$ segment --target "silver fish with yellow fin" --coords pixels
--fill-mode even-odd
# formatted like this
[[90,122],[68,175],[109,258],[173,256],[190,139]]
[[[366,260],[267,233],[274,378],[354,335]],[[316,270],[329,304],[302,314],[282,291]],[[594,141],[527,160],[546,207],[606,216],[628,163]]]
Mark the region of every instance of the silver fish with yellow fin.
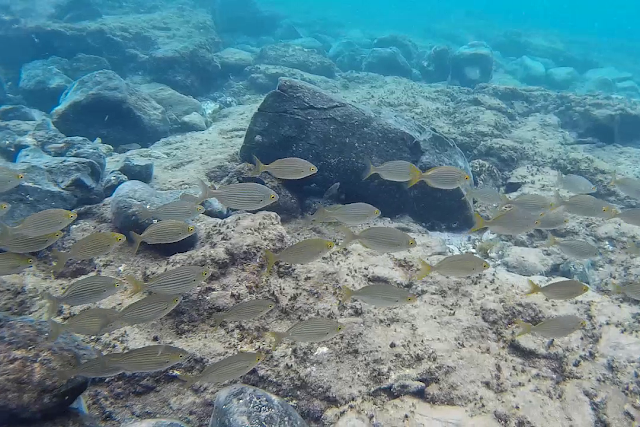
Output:
[[131,237],[134,244],[134,254],[138,252],[139,247],[142,242],[149,244],[159,244],[174,243],[182,240],[192,235],[196,230],[194,226],[181,221],[169,220],[163,220],[149,226],[141,235],[131,231]]
[[635,178],[623,177],[617,177],[614,170],[610,185],[614,186],[621,192],[625,195],[640,201],[640,180]]
[[5,238],[0,238],[0,249],[10,252],[23,254],[25,253],[36,252],[44,249],[52,245],[56,242],[63,236],[63,232],[59,231],[58,232],[36,237],[28,237],[21,235],[11,235]]
[[576,280],[563,280],[549,284],[543,287],[541,287],[531,280],[529,279],[528,281],[530,288],[526,295],[531,295],[541,293],[549,299],[562,300],[568,300],[579,296],[589,291],[590,288],[586,285]]
[[616,216],[619,212],[613,206],[606,202],[589,195],[583,194],[573,196],[567,199],[562,199],[558,193],[556,193],[556,205],[554,209],[562,207],[569,213],[580,216],[603,218],[604,219],[610,219]]
[[563,338],[583,328],[587,325],[586,321],[574,315],[566,315],[562,316],[558,316],[544,321],[534,326],[521,320],[517,320],[516,324],[521,328],[517,335],[518,337],[524,335],[532,333],[547,338]]
[[160,220],[168,220],[185,221],[194,219],[199,215],[205,212],[204,207],[191,201],[181,200],[170,202],[153,209],[148,208],[140,204],[137,208],[137,215],[143,220],[147,220],[153,218]]
[[351,299],[356,299],[368,304],[378,307],[389,307],[412,303],[416,301],[417,297],[404,289],[389,285],[381,284],[366,286],[357,290],[353,290],[346,286],[341,286],[342,294],[341,302],[345,303]]
[[27,237],[37,237],[47,235],[61,230],[69,225],[77,219],[77,214],[68,210],[60,209],[49,209],[32,214],[24,219],[20,224],[14,227],[3,226],[1,236],[6,234],[15,236],[20,235]]
[[352,231],[348,228],[343,226],[339,229],[346,235],[341,246],[345,247],[355,241],[359,242],[363,246],[381,253],[389,253],[407,250],[416,247],[416,242],[411,236],[404,232],[395,228],[389,227],[371,227],[364,230],[357,234]]
[[252,156],[256,167],[249,173],[249,176],[259,176],[262,172],[267,172],[276,178],[284,180],[296,180],[304,178],[314,174],[318,172],[318,168],[314,165],[306,160],[294,157],[279,159],[269,164],[263,164],[256,156]]
[[322,239],[306,239],[288,247],[278,254],[275,254],[269,250],[265,250],[265,256],[267,263],[266,274],[269,274],[276,262],[284,262],[290,264],[305,264],[319,259],[333,249],[335,245],[333,241]]
[[17,172],[5,167],[0,167],[0,193],[6,192],[16,187],[21,184],[25,180],[25,176],[23,173]]
[[109,276],[93,275],[78,280],[69,285],[61,295],[55,296],[48,292],[43,293],[44,299],[49,303],[48,318],[52,317],[57,312],[60,305],[65,304],[72,306],[94,303],[102,300],[116,293],[124,287],[118,279]]
[[70,259],[78,260],[84,260],[91,259],[95,257],[107,254],[115,247],[125,242],[126,238],[123,234],[110,232],[96,232],[75,242],[67,252],[59,251],[55,249],[51,251],[52,257],[57,261],[53,269],[54,272],[59,272],[63,269],[65,265]]
[[581,176],[573,174],[563,175],[559,170],[557,173],[557,185],[562,188],[572,193],[579,194],[588,194],[593,193],[597,191],[597,187],[594,185],[587,179]]
[[115,309],[91,308],[71,317],[64,323],[59,323],[49,319],[50,329],[49,340],[54,341],[58,338],[61,333],[68,332],[85,335],[94,336],[101,334],[104,327],[118,316],[119,312]]
[[170,270],[166,271],[151,278],[145,283],[130,275],[126,276],[125,279],[132,287],[131,294],[136,294],[143,291],[148,291],[153,293],[168,294],[180,294],[188,292],[210,276],[211,271],[208,267],[196,266],[183,266]]
[[103,356],[106,360],[106,366],[109,368],[116,367],[122,369],[122,372],[131,373],[144,373],[164,370],[186,359],[189,353],[181,348],[168,345],[152,345],[135,349],[122,353],[113,353]]
[[221,313],[217,313],[212,316],[214,321],[212,326],[216,327],[219,326],[222,321],[239,321],[252,320],[262,316],[272,310],[276,305],[273,300],[265,299],[254,299],[256,300],[245,301],[235,305],[226,311]]
[[363,176],[363,181],[375,174],[379,174],[382,179],[397,182],[418,182],[421,175],[421,170],[411,162],[400,160],[386,162],[379,166],[373,166],[370,161],[367,161],[367,168]]
[[320,342],[332,339],[344,330],[345,326],[339,322],[331,319],[318,317],[314,317],[303,321],[300,321],[284,332],[269,332],[266,334],[274,339],[273,349],[285,338],[298,342]]
[[186,382],[185,386],[189,387],[197,382],[205,382],[213,384],[221,384],[238,378],[249,372],[261,362],[263,361],[266,355],[263,353],[243,352],[238,353],[223,359],[206,367],[203,372],[198,375],[179,375],[178,378]]
[[422,279],[434,271],[445,276],[458,277],[466,277],[481,273],[490,268],[489,263],[471,253],[452,255],[443,259],[433,266],[420,259],[421,267],[415,278],[417,281]]
[[182,297],[178,295],[152,294],[127,306],[121,310],[115,318],[101,330],[101,333],[111,332],[122,327],[151,322],[159,319],[165,316],[171,311],[182,301]]
[[422,180],[426,182],[431,187],[441,189],[451,190],[466,185],[471,182],[471,176],[464,171],[456,167],[450,166],[438,166],[425,171],[418,179],[414,179],[409,182],[408,187],[410,187]]
[[549,235],[547,247],[557,247],[566,255],[576,259],[584,259],[593,258],[599,256],[599,251],[597,247],[586,241],[575,239],[570,239],[560,240],[551,235]]
[[495,215],[491,220],[486,220],[480,216],[477,212],[474,215],[475,225],[469,232],[474,232],[484,228],[488,228],[493,232],[497,234],[514,235],[525,233],[534,229],[540,222],[539,216],[515,207]]
[[319,208],[309,219],[313,222],[339,222],[348,225],[359,225],[370,221],[380,216],[380,210],[370,204],[357,202],[345,205],[333,205]]
[[35,263],[35,258],[21,254],[12,253],[8,252],[3,252],[5,253],[0,253],[0,276],[10,275],[13,274],[17,274],[23,271],[28,268],[32,267]]

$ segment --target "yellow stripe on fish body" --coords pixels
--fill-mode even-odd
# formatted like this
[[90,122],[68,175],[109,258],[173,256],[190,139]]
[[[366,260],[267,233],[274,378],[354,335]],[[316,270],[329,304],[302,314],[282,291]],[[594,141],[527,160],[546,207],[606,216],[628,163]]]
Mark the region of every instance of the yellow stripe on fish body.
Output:
[[244,375],[250,371],[262,361],[266,358],[264,353],[240,352],[212,364],[205,368],[203,372],[198,375],[180,375],[179,379],[186,381],[186,386],[190,386],[196,382],[205,382],[215,384],[221,384],[240,377]]
[[365,303],[379,307],[390,307],[416,302],[416,296],[403,289],[390,285],[380,284],[366,286],[357,290],[352,290],[346,286],[342,286],[343,297],[341,302],[346,302],[350,299],[357,299]]
[[563,280],[549,284],[543,287],[541,287],[531,280],[529,278],[528,282],[530,286],[530,291],[525,295],[530,295],[538,293],[542,293],[546,297],[550,299],[563,300],[571,299],[579,296],[589,291],[589,287],[586,285],[576,280]]
[[357,234],[346,227],[341,227],[341,231],[345,234],[345,239],[342,246],[348,246],[352,241],[357,241],[364,246],[381,253],[390,253],[410,249],[416,246],[415,240],[409,235],[395,228],[389,227],[370,227]]
[[44,249],[52,245],[64,235],[59,231],[47,235],[35,237],[28,237],[20,235],[11,235],[5,238],[0,241],[0,249],[10,252],[17,253],[23,253],[36,252]]
[[35,262],[35,258],[26,255],[7,252],[3,252],[5,253],[0,253],[0,276],[15,274],[17,274],[28,268],[33,266]]
[[49,209],[32,214],[22,221],[18,226],[9,228],[11,234],[19,234],[28,237],[36,237],[54,233],[63,229],[77,219],[77,214],[68,210],[60,209]]
[[108,276],[92,275],[73,282],[60,296],[55,296],[46,291],[43,295],[45,299],[49,302],[49,317],[53,316],[57,311],[60,304],[67,304],[71,306],[94,303],[102,300],[116,293],[123,288],[118,279]]
[[566,315],[552,318],[544,321],[534,326],[525,322],[519,321],[515,322],[520,326],[521,330],[517,336],[534,333],[546,338],[560,338],[565,337],[578,330],[585,327],[587,323],[585,320],[573,315]]
[[256,299],[254,300],[246,301],[235,305],[225,312],[213,314],[214,326],[218,326],[223,321],[237,321],[252,320],[261,316],[273,309],[276,305],[274,301],[267,299]]
[[168,294],[173,295],[188,292],[211,275],[211,271],[208,267],[196,266],[182,266],[169,270],[151,278],[146,284],[131,276],[124,277],[132,286],[132,295],[144,291],[149,291],[155,293]]
[[286,180],[295,180],[304,178],[317,173],[318,170],[316,166],[306,160],[294,157],[279,159],[269,164],[264,164],[255,156],[253,156],[255,165],[254,169],[250,174],[250,176],[257,176],[266,171],[276,178]]
[[410,162],[401,160],[392,161],[386,162],[379,166],[374,166],[367,160],[367,169],[363,176],[363,180],[374,174],[378,174],[385,180],[397,182],[410,182],[417,181],[421,175],[421,171],[415,165]]
[[420,179],[425,181],[429,186],[440,189],[454,189],[462,186],[470,182],[471,182],[471,176],[464,171],[456,167],[450,166],[439,166],[430,169],[423,173]]
[[140,235],[134,232],[131,232],[132,241],[134,242],[134,254],[136,253],[142,241],[148,244],[158,244],[175,243],[188,237],[195,232],[195,227],[184,222],[172,220],[163,220],[151,225]]
[[290,328],[285,332],[281,333],[277,332],[268,332],[275,339],[274,348],[278,344],[285,338],[299,342],[320,342],[332,339],[344,330],[345,326],[334,320],[325,318],[315,317],[297,323]]
[[129,325],[133,325],[155,321],[165,316],[171,311],[182,301],[182,297],[178,295],[152,294],[144,298],[129,305],[120,311],[117,321]]
[[74,243],[68,252],[62,252],[55,250],[52,251],[52,256],[57,260],[54,271],[60,271],[69,259],[79,260],[84,260],[91,259],[98,256],[104,255],[111,251],[114,247],[121,244],[126,241],[126,237],[122,234],[109,232],[97,232],[83,238]]
[[306,239],[288,247],[278,254],[275,254],[268,250],[264,251],[267,262],[267,273],[269,273],[275,263],[279,261],[291,264],[305,264],[317,260],[334,248],[335,244],[331,241],[323,239]]
[[251,211],[263,208],[275,202],[279,199],[278,195],[268,187],[255,183],[238,183],[220,186],[218,189],[211,189],[208,194],[209,198],[214,197],[227,208]]
[[123,372],[134,373],[152,372],[166,369],[175,364],[181,362],[187,358],[188,352],[180,348],[168,345],[153,345],[132,350],[122,353],[113,353],[104,356],[107,367],[116,367],[121,368]]
[[178,200],[165,204],[153,209],[149,209],[144,206],[139,206],[137,214],[143,220],[155,218],[159,220],[169,220],[184,221],[194,219],[205,211],[204,207],[189,200]]
[[577,259],[584,259],[593,258],[599,256],[599,251],[597,247],[584,240],[570,239],[564,240],[560,240],[551,235],[550,234],[547,245],[548,247],[557,246],[564,254]]
[[115,309],[93,308],[81,312],[70,318],[64,323],[60,323],[50,320],[50,324],[51,330],[49,339],[55,341],[62,332],[71,332],[79,334],[92,336],[99,335],[105,326],[118,316],[119,312]]
[[430,274],[433,270],[445,276],[460,277],[466,277],[480,273],[490,268],[490,264],[481,258],[471,253],[467,253],[449,256],[439,261],[436,265],[432,266],[420,259],[421,265],[421,269],[417,275],[415,280],[420,280]]

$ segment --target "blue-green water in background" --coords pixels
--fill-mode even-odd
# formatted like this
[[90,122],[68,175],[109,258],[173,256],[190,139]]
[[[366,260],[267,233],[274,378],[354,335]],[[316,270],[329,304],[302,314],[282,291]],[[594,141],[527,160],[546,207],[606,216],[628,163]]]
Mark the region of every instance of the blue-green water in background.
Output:
[[415,0],[259,0],[260,4],[296,19],[328,19],[341,23],[346,27],[375,31],[400,31],[408,34],[421,35],[432,25],[451,25],[452,29],[462,30],[472,21],[484,31],[499,31],[507,29],[542,30],[566,34],[576,37],[593,37],[608,39],[640,40],[640,2],[629,0],[592,1],[568,0],[499,1],[483,0],[449,1]]

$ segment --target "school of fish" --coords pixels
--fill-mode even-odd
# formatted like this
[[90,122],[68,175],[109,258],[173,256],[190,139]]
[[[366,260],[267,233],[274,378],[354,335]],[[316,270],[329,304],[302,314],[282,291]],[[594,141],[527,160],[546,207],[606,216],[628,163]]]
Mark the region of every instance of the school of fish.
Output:
[[[409,161],[397,160],[375,166],[368,161],[362,179],[381,179],[401,183],[408,189],[423,182],[430,187],[445,190],[460,189],[473,208],[475,202],[490,207],[494,215],[486,219],[476,212],[474,225],[470,233],[487,228],[497,235],[519,235],[536,229],[548,231],[548,241],[544,247],[559,251],[569,259],[586,259],[599,257],[599,249],[594,243],[584,240],[555,238],[549,231],[563,227],[576,217],[617,218],[629,224],[640,226],[640,208],[620,210],[610,204],[591,195],[597,191],[597,187],[582,176],[557,174],[557,187],[573,195],[564,199],[558,192],[551,198],[536,194],[523,194],[511,199],[492,187],[474,187],[470,174],[454,166],[438,166],[423,172]],[[47,319],[50,325],[49,339],[55,341],[63,332],[97,336],[125,327],[155,321],[167,315],[182,301],[184,295],[208,279],[212,271],[206,266],[182,266],[165,271],[144,281],[131,274],[120,277],[89,275],[71,283],[61,292],[43,292],[42,297],[48,304]],[[332,240],[316,238],[302,240],[276,253],[266,249],[264,255],[264,274],[267,278],[279,264],[306,264],[319,260],[330,252],[357,243],[377,253],[392,253],[416,248],[416,240],[405,232],[393,227],[372,226],[356,232],[348,228],[368,223],[382,215],[379,209],[366,203],[323,205],[307,219],[308,223],[336,223],[343,236],[340,246]],[[216,187],[199,180],[199,195],[184,194],[177,200],[157,207],[135,206],[140,218],[155,220],[142,234],[131,233],[129,237],[135,255],[143,243],[151,245],[177,242],[194,234],[197,228],[189,222],[205,211],[201,203],[212,197],[230,209],[257,211],[277,202],[279,197],[271,188],[254,182],[243,182]],[[30,215],[16,225],[0,224],[0,275],[18,274],[35,265],[38,258],[33,254],[48,248],[62,239],[64,229],[77,220],[77,214],[63,209],[48,209]],[[153,372],[166,369],[185,360],[189,355],[188,351],[168,345],[153,345],[119,353],[102,354],[59,374],[62,380],[75,376],[104,377],[125,373]],[[54,261],[49,270],[57,275],[72,261],[86,260],[105,255],[124,244],[128,237],[117,232],[95,232],[73,242],[66,251],[54,249],[48,254]],[[214,362],[199,373],[178,375],[187,386],[200,382],[219,384],[236,379],[249,372],[268,356],[264,352],[239,352]],[[492,266],[473,252],[448,256],[433,263],[418,258],[418,268],[411,280],[422,280],[431,275],[465,278],[481,274]],[[385,284],[372,284],[356,290],[341,285],[341,304],[359,301],[379,309],[419,303],[420,297],[403,288]],[[284,331],[272,331],[267,334],[273,341],[273,349],[283,341],[304,342],[321,342],[330,340],[345,331],[346,325],[337,320],[321,317],[311,317],[294,324]],[[249,176],[256,177],[265,172],[280,180],[300,180],[318,173],[318,168],[307,160],[296,158],[283,158],[266,165],[254,156],[254,167]],[[551,317],[535,325],[518,319],[518,336],[531,333],[548,338],[562,338],[584,327],[588,323],[576,315]],[[222,323],[257,319],[278,307],[271,299],[253,299],[238,303],[226,311],[212,315],[214,328]],[[551,300],[575,299],[592,289],[577,280],[561,280],[541,286],[529,279],[530,290],[526,295],[540,294]],[[64,323],[54,320],[62,306],[75,306],[97,303],[127,288],[132,295],[144,294],[141,298],[120,310],[100,307],[89,308],[67,319]],[[640,200],[640,180],[614,174],[610,184],[626,196]],[[28,182],[29,177],[10,168],[0,167],[0,194]],[[640,283],[614,286],[615,291],[640,301]],[[9,204],[0,202],[0,218],[12,208]],[[336,192],[339,183],[329,189]]]

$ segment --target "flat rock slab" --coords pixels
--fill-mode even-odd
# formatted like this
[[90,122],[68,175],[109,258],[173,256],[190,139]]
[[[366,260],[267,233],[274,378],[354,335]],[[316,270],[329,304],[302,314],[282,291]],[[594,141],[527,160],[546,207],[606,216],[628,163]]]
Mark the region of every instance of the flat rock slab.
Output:
[[284,400],[261,389],[241,384],[237,384],[218,391],[214,404],[214,410],[208,427],[243,427],[252,426],[285,427],[307,427],[306,423],[294,409]]
[[326,189],[338,181],[345,196],[345,203],[366,202],[378,207],[384,216],[390,217],[406,214],[432,229],[460,230],[469,228],[472,223],[471,212],[460,190],[441,190],[432,188],[421,182],[407,190],[402,183],[385,181],[376,176],[362,180],[366,159],[377,165],[393,160],[411,161],[423,170],[436,166],[445,165],[457,166],[471,174],[467,160],[455,144],[435,131],[410,120],[390,115],[382,117],[329,95],[314,86],[292,79],[281,79],[276,90],[269,93],[253,116],[240,152],[242,160],[252,162],[253,154],[265,163],[286,157],[299,157],[310,161],[318,167],[318,173],[305,179],[284,182],[288,189],[301,198],[308,197],[310,188]]

